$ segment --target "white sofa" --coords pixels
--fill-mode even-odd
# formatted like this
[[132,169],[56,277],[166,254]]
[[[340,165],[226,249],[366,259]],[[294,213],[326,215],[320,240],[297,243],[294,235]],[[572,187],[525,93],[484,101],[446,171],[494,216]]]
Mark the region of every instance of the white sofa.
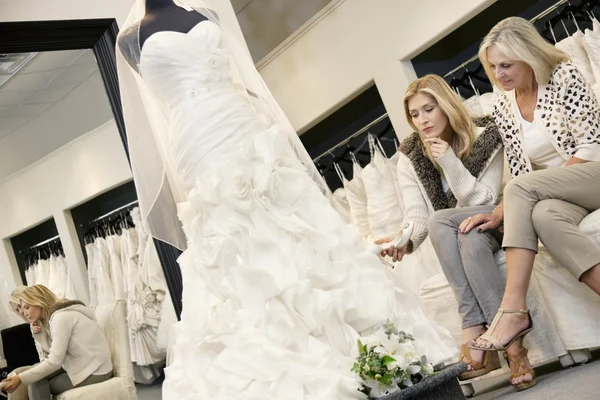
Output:
[[[600,347],[600,297],[583,284],[579,282],[563,267],[553,260],[544,247],[540,246],[539,252],[536,258],[527,301],[529,307],[532,311],[535,329],[525,340],[525,346],[529,348],[529,355],[533,366],[559,359],[564,367],[588,361],[591,356],[588,348]],[[444,275],[440,273],[430,278],[421,285],[420,296],[425,313],[430,318],[450,330],[458,345],[461,340],[461,319],[458,313],[458,307],[451,288]],[[589,235],[595,245],[600,246],[600,209],[585,218],[579,225],[581,230]],[[471,396],[474,392],[472,384],[508,372],[507,367],[504,363],[504,369],[470,381],[462,382],[465,394]],[[500,250],[496,255],[498,267],[505,277],[506,271],[506,262],[504,252]]]
[[95,310],[96,321],[103,330],[109,342],[114,369],[114,377],[107,381],[101,383],[73,389],[56,396],[56,400],[138,400],[133,377],[133,371],[130,353],[130,348],[126,315],[124,301],[119,301],[115,303],[98,306]]

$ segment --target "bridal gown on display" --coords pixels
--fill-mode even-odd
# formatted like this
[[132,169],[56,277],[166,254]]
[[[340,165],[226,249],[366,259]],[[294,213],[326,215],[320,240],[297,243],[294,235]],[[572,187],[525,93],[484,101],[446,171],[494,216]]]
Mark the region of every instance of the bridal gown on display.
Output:
[[187,248],[179,259],[184,284],[182,317],[170,351],[171,364],[167,369],[162,395],[166,400],[199,399],[340,399],[363,398],[352,369],[358,335],[389,319],[417,338],[417,348],[435,363],[444,361],[455,353],[449,334],[425,318],[418,301],[377,257],[364,251],[364,246],[352,227],[344,222],[309,176],[277,125],[267,126],[233,84],[228,54],[223,45],[221,28],[214,22],[204,20],[187,33],[164,31],[153,34],[144,44],[140,55],[139,74],[158,100],[168,121],[169,166],[185,187],[186,201],[178,205],[180,219],[187,238]]

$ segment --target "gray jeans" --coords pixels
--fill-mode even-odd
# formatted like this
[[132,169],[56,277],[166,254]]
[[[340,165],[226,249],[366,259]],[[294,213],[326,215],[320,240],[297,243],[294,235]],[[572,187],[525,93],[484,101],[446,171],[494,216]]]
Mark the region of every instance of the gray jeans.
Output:
[[66,372],[51,375],[45,379],[32,383],[28,387],[29,400],[50,400],[52,395],[57,395],[74,388],[100,383],[105,381],[111,379],[113,375],[113,370],[107,374],[101,375],[91,375],[82,382],[76,386],[73,385]]
[[505,287],[505,280],[501,275],[496,264],[494,253],[499,250],[502,239],[502,233],[497,230],[479,233],[476,227],[467,234],[458,234],[458,227],[466,218],[479,214],[490,214],[496,206],[491,205],[439,210],[432,215],[429,220],[428,229],[430,238],[439,260],[443,271],[452,288],[458,303],[459,312],[463,322],[463,329],[482,324],[490,324],[499,308]]

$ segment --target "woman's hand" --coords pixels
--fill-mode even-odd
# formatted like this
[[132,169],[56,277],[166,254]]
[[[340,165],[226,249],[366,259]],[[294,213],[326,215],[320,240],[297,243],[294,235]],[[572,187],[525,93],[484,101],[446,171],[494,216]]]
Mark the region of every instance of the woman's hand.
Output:
[[38,322],[35,322],[31,324],[32,333],[37,334],[41,332],[41,327]]
[[582,159],[576,157],[572,157],[565,165],[565,166],[569,166],[582,163],[586,163],[590,161]]
[[450,147],[448,143],[443,140],[439,138],[428,138],[423,140],[430,145],[430,147],[432,154],[436,159],[441,157],[447,152]]
[[21,383],[21,379],[19,375],[17,375],[7,378],[1,382],[7,382],[7,384],[4,388],[4,389],[7,393],[11,393],[15,391],[20,385]]
[[474,227],[479,226],[478,232],[483,232],[488,230],[497,228],[502,223],[503,219],[502,214],[496,213],[492,213],[490,214],[478,214],[472,217],[465,219],[460,225],[458,229],[459,233],[466,234],[470,232]]
[[[397,248],[392,245],[386,250],[383,250],[380,255],[384,257],[388,256],[391,257],[393,262],[401,261],[408,251],[409,242],[401,248]],[[384,245],[393,241],[394,237],[392,236],[375,241],[374,244],[379,245]]]

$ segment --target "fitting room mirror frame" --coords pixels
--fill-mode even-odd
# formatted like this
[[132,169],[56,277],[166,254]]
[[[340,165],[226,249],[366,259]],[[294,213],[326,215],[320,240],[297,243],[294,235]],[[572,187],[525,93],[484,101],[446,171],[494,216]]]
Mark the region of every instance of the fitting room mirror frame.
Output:
[[[92,49],[94,53],[123,146],[128,160],[129,154],[124,120],[121,103],[116,62],[116,41],[119,29],[115,19],[83,19],[77,20],[7,22],[0,23],[0,54]],[[173,247],[155,239],[155,245],[165,276],[172,299],[176,314],[180,318],[182,307],[182,278],[177,259],[181,252]]]

